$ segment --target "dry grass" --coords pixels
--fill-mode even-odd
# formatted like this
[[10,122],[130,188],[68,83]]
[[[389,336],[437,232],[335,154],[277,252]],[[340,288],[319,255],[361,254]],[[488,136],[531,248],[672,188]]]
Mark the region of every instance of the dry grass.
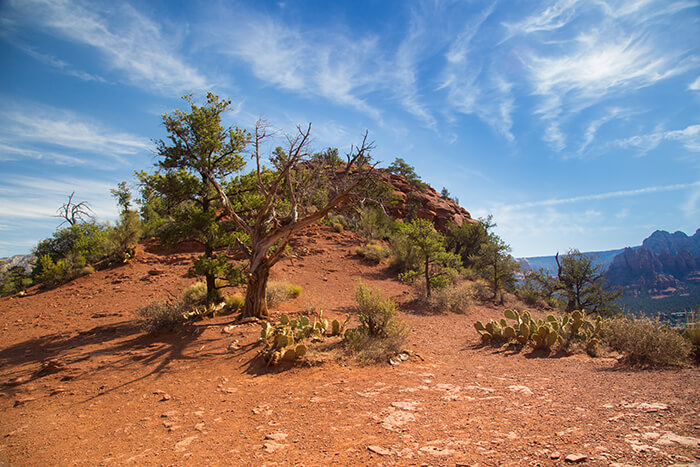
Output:
[[633,366],[656,367],[679,366],[686,366],[689,362],[689,357],[691,353],[691,345],[674,329],[655,320],[647,318],[641,319],[632,319],[625,317],[618,317],[610,320],[606,325],[602,333],[603,340],[611,348],[624,354],[624,362]]
[[266,299],[268,307],[274,308],[285,302],[296,298],[301,294],[302,290],[301,286],[290,284],[292,283],[277,281],[269,281],[266,292]]

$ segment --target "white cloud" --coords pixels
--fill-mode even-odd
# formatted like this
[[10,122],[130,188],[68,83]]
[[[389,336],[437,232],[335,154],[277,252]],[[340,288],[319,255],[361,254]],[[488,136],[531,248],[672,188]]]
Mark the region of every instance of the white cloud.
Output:
[[682,144],[688,150],[694,152],[700,152],[700,124],[689,126],[682,130],[675,130],[655,132],[645,135],[639,135],[615,141],[613,144],[623,148],[628,148],[632,147],[641,149],[643,154],[656,148],[664,141],[676,141]]
[[[8,105],[0,111],[0,158],[10,159],[18,157],[27,157],[35,159],[48,158],[58,163],[75,165],[84,164],[95,165],[94,155],[98,154],[123,163],[123,157],[151,151],[152,145],[148,139],[124,132],[114,131],[103,127],[84,116],[65,110],[37,104],[25,104],[23,105]],[[59,153],[55,148],[70,149],[74,154],[69,156]],[[82,158],[79,154],[87,154],[90,158]],[[42,146],[47,146],[55,149],[48,150]]]
[[[698,65],[698,58],[692,55],[687,45],[674,40],[668,33],[669,29],[678,27],[677,19],[672,16],[694,5],[689,2],[656,2],[649,0],[622,3],[601,1],[562,0],[519,22],[504,24],[507,30],[506,40],[518,34],[528,45],[520,56],[532,89],[532,94],[541,100],[535,111],[545,123],[544,139],[557,151],[565,150],[566,142],[557,131],[583,110],[604,101],[629,94],[685,72]],[[579,155],[590,145],[600,125],[615,117],[609,117],[592,123],[587,129]]]
[[698,91],[700,91],[700,77],[698,77],[695,81],[691,83],[688,87],[689,90]]
[[[149,87],[169,94],[209,88],[210,84],[206,78],[194,68],[186,64],[175,49],[178,39],[175,35],[165,33],[161,26],[137,11],[127,3],[119,3],[116,8],[92,2],[87,3],[80,0],[20,0],[9,2],[20,29],[24,29],[27,23],[34,23],[44,31],[94,49],[105,59],[108,66],[124,73],[129,81],[136,85]],[[61,60],[53,65],[66,69]],[[47,55],[43,55],[44,59],[52,59]]]
[[584,134],[584,140],[577,152],[580,157],[589,147],[594,141],[598,131],[601,127],[609,122],[619,118],[626,118],[633,114],[632,110],[614,107],[607,110],[605,114],[589,123]]
[[624,190],[594,194],[575,197],[549,199],[545,200],[521,203],[506,206],[510,209],[525,209],[534,207],[551,206],[589,201],[595,201],[616,198],[629,197],[655,193],[682,190],[691,188],[700,187],[700,181],[695,182],[670,185],[655,186],[632,190]]
[[319,37],[314,41],[314,33],[288,27],[269,18],[262,18],[251,15],[246,22],[224,34],[217,30],[216,42],[220,53],[238,58],[249,64],[253,72],[259,79],[284,89],[324,97],[335,103],[349,106],[377,120],[381,120],[380,112],[368,103],[362,96],[376,89],[381,81],[380,76],[384,71],[377,39],[369,37],[351,39],[338,34]]

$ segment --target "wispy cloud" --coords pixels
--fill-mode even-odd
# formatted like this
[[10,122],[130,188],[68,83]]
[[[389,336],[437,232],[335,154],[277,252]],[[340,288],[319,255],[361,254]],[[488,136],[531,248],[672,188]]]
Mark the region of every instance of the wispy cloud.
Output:
[[698,77],[695,81],[691,83],[688,87],[689,90],[698,91],[700,91],[700,77]]
[[[444,56],[445,62],[438,90],[447,90],[447,103],[448,109],[464,114],[473,114],[493,128],[510,141],[515,140],[512,131],[513,121],[512,114],[515,107],[515,101],[512,91],[513,84],[507,79],[500,69],[494,68],[494,66],[474,43],[480,33],[482,27],[495,10],[495,3],[477,14],[472,16],[459,33],[451,42]],[[475,47],[480,53],[475,53]]]
[[23,43],[17,42],[15,46],[31,57],[67,75],[72,76],[85,81],[91,81],[106,82],[101,76],[94,75],[81,70],[76,69],[68,63],[51,55],[39,52],[35,48]]
[[700,152],[700,124],[688,126],[686,129],[655,132],[647,135],[639,135],[615,141],[613,144],[619,147],[626,148],[636,148],[642,150],[642,155],[656,148],[664,141],[676,141],[683,145],[688,150],[694,152]]
[[524,209],[536,207],[552,206],[590,201],[597,201],[615,198],[630,197],[656,193],[683,190],[700,187],[700,181],[695,182],[669,185],[655,186],[632,190],[623,190],[565,198],[559,198],[530,202],[507,205],[508,209]]
[[584,135],[584,140],[577,152],[579,156],[583,155],[592,143],[593,143],[600,128],[607,123],[619,118],[626,118],[635,113],[631,110],[618,107],[614,107],[607,110],[602,116],[591,121],[587,126]]
[[[36,25],[44,31],[73,42],[93,48],[104,58],[108,67],[122,72],[131,83],[171,94],[186,91],[207,89],[210,85],[208,79],[183,59],[174,47],[179,41],[177,35],[164,32],[160,25],[137,11],[127,3],[120,3],[116,9],[94,2],[84,2],[80,0],[16,0],[9,2],[16,28],[23,29],[29,24]],[[52,61],[53,65],[66,70],[71,70],[64,62],[45,54],[34,51],[35,58]],[[82,75],[82,79],[93,75]]]
[[220,53],[240,59],[247,63],[258,78],[279,88],[323,97],[335,103],[348,106],[368,115],[377,120],[381,120],[380,111],[368,103],[363,96],[377,88],[383,68],[377,37],[349,38],[339,34],[314,38],[313,31],[302,31],[269,18],[250,15],[247,21],[223,34],[217,30],[214,40]]
[[[571,138],[560,131],[572,118],[583,110],[607,100],[630,94],[685,72],[697,66],[698,60],[683,43],[674,42],[667,29],[674,26],[674,15],[696,5],[691,2],[656,2],[652,0],[643,0],[621,4],[605,1],[561,0],[518,22],[505,23],[507,39],[516,36],[527,41],[528,46],[521,56],[533,94],[541,99],[535,111],[545,124],[544,139],[557,151],[563,151]],[[580,154],[588,147],[599,127],[610,119],[594,122],[587,128]],[[589,27],[593,20],[596,27]]]
[[[37,104],[25,103],[21,105],[6,103],[6,107],[0,110],[0,158],[28,157],[33,159],[46,158],[62,164],[90,164],[89,160],[80,155],[92,158],[97,154],[119,162],[124,162],[124,157],[149,151],[152,146],[149,140],[132,134],[108,129],[83,116],[70,111]],[[60,150],[69,150],[74,154],[70,155],[61,154]]]

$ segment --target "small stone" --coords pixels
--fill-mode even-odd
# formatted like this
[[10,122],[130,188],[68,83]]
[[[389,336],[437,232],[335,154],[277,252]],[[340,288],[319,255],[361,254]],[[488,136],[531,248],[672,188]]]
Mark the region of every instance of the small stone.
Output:
[[569,463],[580,463],[585,461],[589,458],[585,455],[581,454],[570,454],[565,457],[565,461]]
[[268,453],[273,453],[276,451],[285,447],[285,445],[273,440],[269,440],[271,441],[268,441],[263,444],[264,450]]
[[172,399],[172,398],[169,394],[165,393],[166,394],[163,394],[160,400],[161,401],[168,401]]
[[419,449],[419,450],[428,454],[439,457],[447,457],[452,455],[456,453],[456,451],[449,449],[440,449],[434,446],[425,446]]
[[183,439],[175,444],[174,447],[175,451],[184,451],[194,440],[198,438],[198,437],[199,436],[195,435]]
[[227,334],[232,334],[235,330],[237,328],[233,325],[228,325],[228,326],[223,327],[221,332]]
[[275,433],[267,434],[264,439],[271,440],[281,442],[281,441],[285,441],[288,436],[288,434],[281,432],[277,432]]
[[555,460],[560,459],[561,457],[561,453],[557,451],[554,452],[550,454],[550,459]]
[[671,432],[667,432],[660,437],[656,443],[662,445],[668,445],[679,444],[683,446],[688,447],[700,448],[700,439],[698,438],[681,436]]
[[529,387],[520,385],[512,385],[508,387],[508,389],[514,392],[518,392],[523,394],[526,395],[531,395],[534,393],[533,392]]
[[367,446],[367,449],[371,452],[378,454],[382,456],[387,456],[391,455],[391,451],[387,449],[380,446],[375,446],[371,445],[373,446]]
[[27,403],[35,400],[35,398],[33,397],[26,397],[22,398],[17,398],[14,403],[14,407],[17,407],[23,405]]
[[155,268],[148,271],[148,274],[153,276],[157,275],[161,275],[164,274],[165,271],[160,269]]
[[205,429],[205,423],[202,422],[195,424],[194,428],[196,431],[203,432]]

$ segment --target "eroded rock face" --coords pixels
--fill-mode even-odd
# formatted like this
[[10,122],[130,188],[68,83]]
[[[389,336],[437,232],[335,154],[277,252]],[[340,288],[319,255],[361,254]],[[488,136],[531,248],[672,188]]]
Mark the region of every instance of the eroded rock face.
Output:
[[414,215],[419,218],[431,221],[439,231],[445,232],[449,223],[453,223],[459,226],[466,222],[473,223],[479,222],[471,218],[469,212],[449,198],[444,197],[429,185],[418,186],[408,183],[401,175],[393,174],[385,170],[380,169],[379,174],[382,180],[390,184],[393,188],[392,196],[394,201],[385,205],[388,214],[394,218],[401,219]]

